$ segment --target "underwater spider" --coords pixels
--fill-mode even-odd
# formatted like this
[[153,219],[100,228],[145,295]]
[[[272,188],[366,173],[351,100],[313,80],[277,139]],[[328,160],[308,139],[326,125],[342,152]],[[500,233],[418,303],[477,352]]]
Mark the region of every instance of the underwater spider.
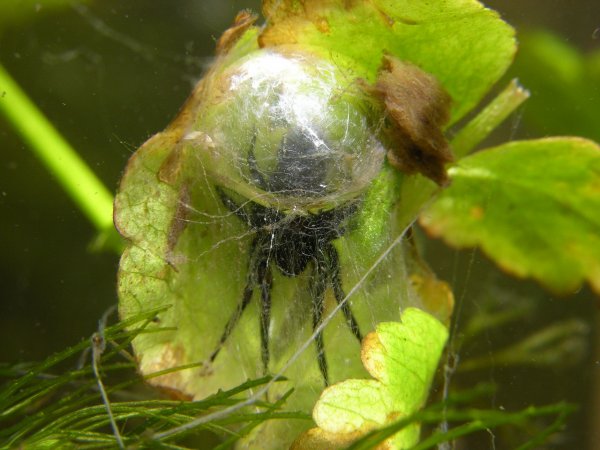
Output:
[[[303,273],[310,266],[311,273],[309,286],[312,303],[312,322],[313,330],[320,324],[324,310],[324,298],[327,287],[331,287],[338,304],[344,300],[338,253],[332,242],[345,234],[347,222],[358,209],[360,202],[355,200],[334,208],[313,214],[299,215],[288,214],[250,201],[242,207],[228,195],[223,188],[217,187],[217,191],[223,204],[256,233],[249,247],[248,273],[245,287],[236,309],[226,325],[217,347],[210,356],[210,362],[214,360],[251,300],[255,289],[260,291],[260,323],[262,364],[266,373],[269,361],[269,332],[273,265],[285,276],[295,277]],[[265,178],[258,168],[254,154],[256,140],[254,136],[248,155],[249,171],[253,182],[263,189],[280,195],[319,195],[326,191],[327,153],[320,150],[325,143],[315,138],[314,133],[296,129],[284,137],[277,153],[277,168]],[[324,351],[323,335],[321,331],[316,337],[318,363],[325,385],[329,383],[327,363]],[[344,302],[341,308],[351,332],[360,342],[363,338],[348,302]]]

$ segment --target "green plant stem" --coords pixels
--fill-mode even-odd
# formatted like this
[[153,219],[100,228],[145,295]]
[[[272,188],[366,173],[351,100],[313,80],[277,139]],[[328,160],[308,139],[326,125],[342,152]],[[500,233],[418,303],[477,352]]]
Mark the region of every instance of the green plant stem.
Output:
[[[349,446],[346,450],[365,450],[374,448],[401,430],[414,423],[425,423],[434,424],[443,419],[453,422],[464,422],[445,432],[435,432],[425,438],[418,444],[412,447],[411,450],[424,450],[436,447],[441,444],[475,432],[505,425],[516,425],[535,418],[556,415],[557,419],[545,430],[529,442],[539,444],[553,432],[557,431],[565,422],[568,416],[578,409],[575,405],[563,402],[540,407],[529,407],[520,411],[512,412],[505,412],[500,410],[452,409],[438,409],[442,404],[434,405],[425,410],[419,411],[384,428],[370,432]],[[523,449],[532,447],[523,445]]]
[[472,120],[457,133],[452,140],[452,147],[457,159],[464,157],[471,151],[481,142],[497,127],[519,106],[529,97],[529,92],[520,86],[517,80],[513,79],[505,89],[495,98]]
[[0,110],[40,160],[55,177],[68,194],[100,233],[106,233],[113,228],[112,218],[113,198],[111,194],[88,166],[52,125],[0,64]]

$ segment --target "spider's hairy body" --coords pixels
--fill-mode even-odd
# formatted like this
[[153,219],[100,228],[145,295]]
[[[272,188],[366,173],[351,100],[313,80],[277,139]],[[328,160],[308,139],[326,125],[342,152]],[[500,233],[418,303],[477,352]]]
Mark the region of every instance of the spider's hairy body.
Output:
[[[312,313],[312,328],[321,330],[314,335],[319,368],[326,385],[329,379],[325,355],[322,325],[326,294],[330,293],[338,304],[353,335],[361,341],[362,336],[343,289],[343,275],[337,248],[350,230],[362,207],[364,195],[380,172],[385,158],[385,149],[371,120],[377,108],[358,86],[353,77],[312,54],[290,49],[285,51],[262,50],[227,67],[219,76],[218,93],[211,100],[210,114],[200,116],[197,128],[210,137],[211,144],[198,156],[215,175],[214,184],[218,203],[245,224],[251,237],[246,254],[247,273],[241,296],[210,356],[210,362],[215,360],[249,303],[256,298],[260,317],[260,349],[264,372],[269,371],[270,351],[271,302],[292,301],[288,298],[272,298],[273,283],[279,283],[273,273],[292,279],[302,277],[309,283],[294,283],[306,290],[304,297],[309,299]],[[298,317],[300,324],[306,317]]]
[[[313,313],[313,329],[319,325],[323,317],[325,291],[330,286],[338,303],[345,302],[345,295],[342,287],[338,254],[332,242],[345,234],[347,223],[358,209],[359,201],[353,201],[329,210],[301,215],[286,213],[251,202],[241,208],[222,188],[216,187],[223,205],[247,224],[256,234],[250,246],[247,284],[237,309],[227,324],[217,348],[211,355],[211,360],[215,359],[251,299],[256,288],[261,292],[261,349],[264,371],[269,367],[269,329],[273,278],[271,271],[274,265],[284,276],[295,277],[305,272],[311,265],[310,290]],[[278,151],[279,159],[276,171],[266,178],[258,170],[254,156],[254,138],[248,156],[249,169],[254,182],[269,191],[276,182],[279,188],[285,184],[286,190],[298,193],[302,189],[309,188],[309,192],[318,192],[324,184],[323,159],[318,155],[318,151],[304,135],[295,131],[292,137],[283,141]],[[316,337],[319,365],[324,381],[328,385],[328,372],[325,358],[322,331]],[[360,342],[362,337],[355,319],[347,303],[342,303],[342,309],[350,329]]]

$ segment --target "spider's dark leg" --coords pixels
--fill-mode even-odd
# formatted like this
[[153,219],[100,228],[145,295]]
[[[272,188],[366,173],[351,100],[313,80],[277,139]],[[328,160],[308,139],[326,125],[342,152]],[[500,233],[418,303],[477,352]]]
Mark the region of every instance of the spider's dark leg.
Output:
[[362,336],[357,322],[351,310],[349,302],[342,303],[346,296],[343,290],[340,272],[338,253],[333,244],[329,243],[324,246],[324,251],[328,260],[327,263],[327,267],[328,275],[330,276],[335,298],[338,304],[342,304],[341,308],[349,328],[361,344],[362,340]]
[[260,322],[261,342],[261,353],[263,368],[265,375],[268,371],[269,357],[269,330],[271,314],[271,300],[272,278],[271,270],[266,261],[260,261],[258,268],[258,278],[261,288]]
[[260,256],[260,237],[256,237],[253,241],[250,248],[250,257],[246,285],[243,292],[242,298],[233,314],[228,321],[216,347],[210,356],[210,361],[213,362],[218,355],[224,344],[231,334],[249,303],[250,303],[256,283],[256,276],[257,268],[261,265]]
[[218,186],[215,186],[215,189],[223,205],[243,221],[251,227],[253,226],[251,217],[249,215],[245,210],[226,194],[222,188]]
[[[313,330],[317,328],[321,323],[324,309],[324,296],[328,281],[326,267],[322,258],[318,258],[314,260],[313,276],[311,280],[311,288],[313,320]],[[322,331],[316,335],[316,340],[318,364],[326,386],[329,385],[328,371],[327,362],[325,358],[323,335]]]

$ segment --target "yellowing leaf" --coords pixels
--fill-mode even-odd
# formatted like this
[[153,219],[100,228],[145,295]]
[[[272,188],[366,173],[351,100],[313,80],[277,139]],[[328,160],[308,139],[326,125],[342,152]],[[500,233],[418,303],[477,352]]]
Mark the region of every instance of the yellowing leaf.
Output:
[[507,271],[521,277],[533,277],[555,292],[566,294],[576,291],[586,279],[596,292],[600,292],[600,148],[596,143],[578,138],[549,138],[537,140],[514,142],[480,152],[463,159],[449,171],[452,183],[420,217],[421,224],[433,235],[443,237],[449,244],[459,247],[480,246],[485,253]]
[[[327,388],[322,394],[313,411],[313,417],[319,428],[310,430],[299,437],[292,448],[296,450],[341,448],[367,432],[384,426],[404,418],[420,409],[427,399],[431,382],[448,335],[447,329],[436,319],[419,309],[407,308],[402,314],[400,323],[394,322],[379,323],[375,331],[366,337],[362,346],[362,362],[374,380],[350,379]],[[416,444],[419,437],[419,424],[412,424],[383,443],[381,448],[404,449]]]
[[436,1],[389,0],[361,0],[349,2],[344,0],[265,0],[263,4],[264,15],[268,20],[267,27],[260,37],[261,46],[298,45],[312,50],[341,64],[349,65],[364,78],[372,82],[381,64],[383,55],[390,54],[400,60],[409,61],[437,78],[453,99],[452,123],[457,121],[476,105],[490,88],[504,73],[512,61],[516,48],[513,29],[499,18],[498,14],[474,0]]

